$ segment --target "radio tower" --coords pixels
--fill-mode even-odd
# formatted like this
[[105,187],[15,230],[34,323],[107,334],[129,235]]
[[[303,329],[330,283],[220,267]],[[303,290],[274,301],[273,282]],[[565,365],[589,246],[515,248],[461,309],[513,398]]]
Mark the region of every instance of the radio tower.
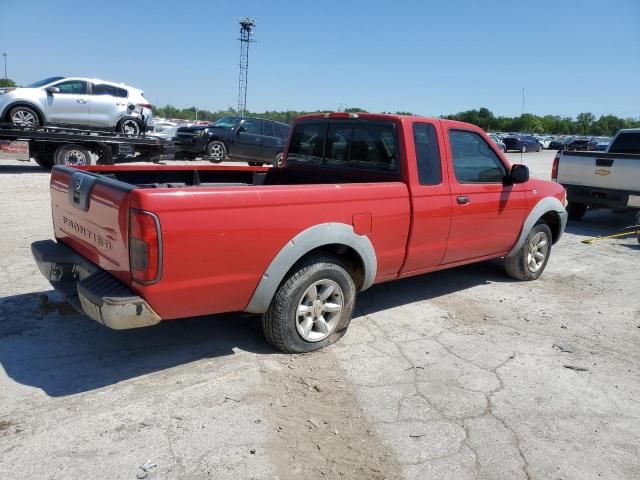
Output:
[[241,44],[240,57],[239,87],[238,102],[238,112],[241,117],[245,117],[246,113],[247,81],[248,65],[249,46],[253,41],[251,38],[256,23],[254,18],[242,17],[239,19],[240,29],[240,37],[239,39]]

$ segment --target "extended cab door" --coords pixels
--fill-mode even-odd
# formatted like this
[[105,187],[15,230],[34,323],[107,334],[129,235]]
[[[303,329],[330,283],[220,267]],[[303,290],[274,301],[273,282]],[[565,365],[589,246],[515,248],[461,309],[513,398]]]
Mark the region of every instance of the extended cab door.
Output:
[[414,273],[440,265],[445,254],[452,218],[451,192],[449,182],[449,174],[442,161],[444,154],[441,150],[442,134],[436,122],[419,121],[413,124],[411,132],[405,134],[410,181],[412,212],[412,223],[405,261],[401,274]]
[[68,80],[53,85],[51,86],[56,87],[61,91],[54,93],[47,93],[46,112],[48,123],[64,124],[87,125],[89,122],[89,104],[88,85],[86,81],[78,80]]
[[508,170],[506,165],[492,145],[478,131],[448,128],[446,134],[448,141],[444,143],[449,152],[449,168],[453,213],[450,233],[443,264],[474,259],[506,252],[512,248],[516,241],[522,226],[526,210],[526,200],[523,184],[505,185],[503,182]]

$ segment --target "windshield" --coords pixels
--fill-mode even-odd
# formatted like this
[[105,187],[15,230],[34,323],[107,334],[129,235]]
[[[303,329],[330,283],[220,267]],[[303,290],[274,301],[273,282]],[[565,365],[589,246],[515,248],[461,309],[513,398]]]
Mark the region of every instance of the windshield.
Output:
[[56,77],[51,77],[35,82],[31,84],[27,85],[27,88],[36,88],[44,86],[54,82],[60,80],[64,79],[66,77],[58,76],[54,76]]
[[232,128],[241,120],[240,117],[224,117],[212,123],[212,127],[217,127],[230,129]]

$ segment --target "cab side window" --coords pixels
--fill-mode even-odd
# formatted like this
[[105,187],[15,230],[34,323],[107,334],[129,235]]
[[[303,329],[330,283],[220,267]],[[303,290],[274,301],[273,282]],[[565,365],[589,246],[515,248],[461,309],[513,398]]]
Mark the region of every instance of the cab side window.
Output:
[[87,93],[87,83],[84,81],[72,81],[74,80],[62,82],[54,85],[52,85],[60,89],[60,94],[78,94],[82,95]]
[[92,95],[107,95],[116,97],[121,98],[128,98],[128,93],[126,89],[119,88],[111,85],[101,84],[92,84]]
[[459,130],[450,130],[449,135],[454,171],[457,180],[461,183],[502,183],[506,173],[506,169],[493,150],[487,143],[482,136],[474,132]]
[[275,137],[274,127],[272,123],[268,121],[262,121],[262,135],[271,137]]
[[422,185],[439,185],[442,181],[441,159],[436,131],[432,124],[424,123],[415,123],[413,126],[413,131],[419,182]]
[[250,134],[261,135],[261,130],[259,122],[255,120],[247,119],[242,124],[246,130],[246,133]]

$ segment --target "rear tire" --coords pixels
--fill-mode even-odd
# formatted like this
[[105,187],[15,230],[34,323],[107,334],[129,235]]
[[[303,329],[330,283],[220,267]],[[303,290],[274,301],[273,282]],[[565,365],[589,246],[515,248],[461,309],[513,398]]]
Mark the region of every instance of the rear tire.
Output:
[[513,278],[523,281],[529,281],[537,279],[542,273],[546,266],[551,253],[552,237],[552,231],[546,223],[541,221],[532,228],[519,251],[514,256],[505,258],[505,269],[507,274]]
[[227,151],[226,147],[224,143],[220,141],[211,141],[205,148],[205,153],[210,161],[214,163],[219,163],[227,159]]
[[521,149],[522,154],[523,153],[527,153],[527,146],[525,145],[523,145]]
[[317,254],[302,260],[291,270],[288,276],[280,286],[262,320],[263,331],[268,343],[275,348],[286,353],[301,353],[315,351],[338,341],[346,332],[352,317],[354,307],[356,290],[354,281],[339,258],[329,255]]
[[70,144],[66,144],[59,147],[54,154],[54,164],[59,165],[74,166],[91,165],[93,162],[90,151],[81,145]]
[[143,130],[141,122],[136,119],[132,118],[126,118],[121,120],[117,127],[117,131],[124,134],[129,135],[141,135]]
[[587,205],[583,203],[569,202],[567,206],[568,218],[572,220],[578,221],[582,219],[585,214],[587,210]]
[[539,145],[536,151],[538,153],[542,151],[543,149],[543,147]]
[[281,152],[276,155],[274,162],[274,166],[278,167],[282,167],[283,165],[283,160],[284,154]]

